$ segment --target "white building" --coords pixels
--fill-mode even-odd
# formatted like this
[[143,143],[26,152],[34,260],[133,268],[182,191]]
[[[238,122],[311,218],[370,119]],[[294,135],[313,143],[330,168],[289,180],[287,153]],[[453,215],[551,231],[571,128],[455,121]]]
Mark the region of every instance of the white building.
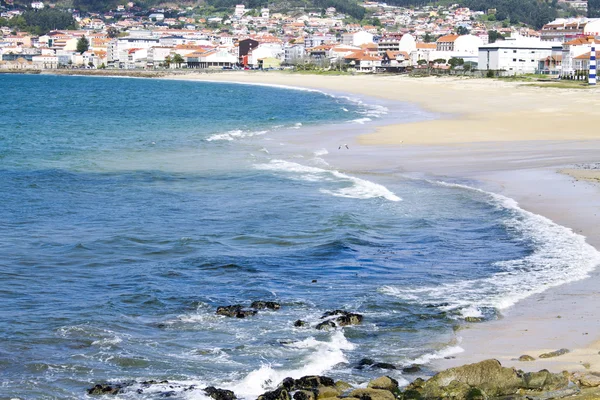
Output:
[[287,64],[291,64],[295,61],[301,59],[305,56],[305,48],[304,44],[286,44],[284,47],[284,62]]
[[270,17],[270,10],[267,8],[262,8],[261,11],[261,18],[264,19],[269,19]]
[[245,5],[241,4],[237,4],[235,8],[234,15],[235,17],[240,18],[244,15],[246,11],[245,9]]
[[32,2],[31,4],[31,8],[40,10],[44,8],[44,3],[40,1],[36,2]]
[[480,47],[478,53],[478,70],[485,70],[505,71],[505,74],[512,75],[530,73],[536,73],[539,66],[539,61],[553,55],[553,42],[545,42],[538,39],[530,38],[516,37],[486,45]]
[[373,34],[365,31],[357,31],[359,32],[348,33],[342,34],[342,44],[356,46],[360,46],[360,45],[373,42]]

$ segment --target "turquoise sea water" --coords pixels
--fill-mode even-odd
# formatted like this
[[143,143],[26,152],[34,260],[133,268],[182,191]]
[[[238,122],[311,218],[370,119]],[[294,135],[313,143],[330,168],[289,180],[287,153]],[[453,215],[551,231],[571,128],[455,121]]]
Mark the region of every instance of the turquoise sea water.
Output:
[[[84,398],[89,387],[98,382],[132,382],[120,398],[158,398],[167,391],[175,398],[205,398],[200,388],[210,385],[233,390],[239,397],[251,399],[289,376],[324,374],[360,385],[382,371],[355,368],[363,357],[394,364],[400,369],[385,372],[404,382],[415,375],[403,375],[401,367],[419,363],[426,374],[429,361],[461,351],[453,330],[467,315],[490,319],[525,296],[586,275],[598,262],[598,255],[582,238],[544,218],[524,211],[509,199],[456,184],[409,179],[393,174],[360,174],[339,170],[328,162],[329,148],[295,139],[303,133],[333,135],[331,126],[355,126],[380,118],[410,119],[410,106],[396,105],[393,112],[377,103],[316,92],[247,85],[110,78],[0,75],[0,315],[0,398]],[[217,306],[241,303],[247,305],[256,300],[278,301],[282,306],[279,311],[264,311],[244,320],[214,315]],[[364,314],[363,324],[329,331],[314,330],[324,311],[341,309]],[[169,380],[169,384],[142,387],[143,380]],[[308,322],[306,327],[293,326],[298,318]]]

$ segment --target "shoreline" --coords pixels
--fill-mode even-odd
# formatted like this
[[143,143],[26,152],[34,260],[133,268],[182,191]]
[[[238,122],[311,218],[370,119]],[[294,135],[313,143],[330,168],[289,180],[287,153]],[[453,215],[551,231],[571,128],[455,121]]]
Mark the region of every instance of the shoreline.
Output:
[[[595,162],[600,146],[600,135],[594,132],[595,121],[600,120],[600,100],[588,92],[559,89],[545,89],[526,87],[514,82],[499,82],[480,79],[381,77],[373,76],[327,77],[296,75],[247,74],[243,73],[169,77],[164,79],[202,80],[291,86],[416,104],[442,118],[410,123],[375,126],[375,132],[359,135],[354,145],[357,151],[352,160],[333,156],[333,165],[344,170],[376,170],[383,165],[404,175],[466,181],[479,188],[515,199],[523,209],[541,215],[586,237],[587,242],[599,249],[600,242],[600,200],[596,199],[599,188],[589,183],[572,179],[558,171],[570,165]],[[595,307],[600,295],[593,282],[600,273],[597,268],[585,279],[561,285],[531,296],[504,311],[502,319],[469,326],[457,334],[465,351],[449,359],[442,359],[431,363],[435,370],[439,370],[493,358],[500,360],[504,366],[511,366],[528,371],[537,371],[544,368],[554,372],[600,370],[600,335],[595,333],[600,327],[600,314]],[[539,359],[539,354],[569,347],[570,353],[555,358]],[[536,361],[524,362],[516,360],[523,354],[532,355]],[[467,101],[450,101],[467,93],[472,97]],[[559,98],[564,104],[555,105]]]

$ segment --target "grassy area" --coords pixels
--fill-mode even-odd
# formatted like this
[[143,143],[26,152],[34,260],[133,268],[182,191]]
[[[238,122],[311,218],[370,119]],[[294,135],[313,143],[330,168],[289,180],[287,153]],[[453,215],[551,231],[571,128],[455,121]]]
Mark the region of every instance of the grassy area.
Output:
[[537,81],[542,80],[554,80],[557,78],[551,75],[541,74],[522,74],[520,75],[515,75],[503,77],[498,77],[497,79],[508,81],[529,82]]
[[524,86],[528,86],[546,88],[572,89],[588,89],[595,88],[595,86],[590,86],[587,82],[581,81],[558,81],[554,82],[550,82],[546,83],[542,82],[532,83],[524,85]]
[[331,70],[285,70],[281,72],[283,72],[292,74],[311,75],[352,75],[352,72],[347,71]]

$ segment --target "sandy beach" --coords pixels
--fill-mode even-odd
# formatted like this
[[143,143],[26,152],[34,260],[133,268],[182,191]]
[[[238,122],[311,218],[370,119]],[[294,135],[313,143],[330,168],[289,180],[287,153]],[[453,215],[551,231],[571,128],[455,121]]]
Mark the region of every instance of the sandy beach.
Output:
[[[233,72],[216,74],[196,74],[166,78],[174,79],[224,81],[296,86],[340,93],[348,93],[391,101],[409,102],[438,115],[438,119],[411,123],[399,123],[371,128],[366,125],[354,137],[352,158],[332,155],[331,164],[346,171],[376,171],[383,168],[405,176],[457,181],[515,199],[523,209],[543,216],[584,236],[591,245],[600,248],[600,187],[596,182],[600,176],[598,171],[583,170],[575,165],[596,163],[600,152],[600,90],[555,89],[526,86],[522,83],[480,79],[442,78],[412,78],[397,76],[327,76],[266,73]],[[590,278],[549,289],[543,293],[533,295],[504,311],[504,317],[495,321],[471,325],[457,333],[457,339],[464,351],[453,358],[436,361],[435,367],[440,369],[494,357],[506,365],[529,371],[546,368],[554,372],[584,370],[600,371],[600,287],[597,283],[600,273],[597,269]],[[570,349],[569,353],[555,358],[539,359],[540,354],[562,348]],[[523,354],[532,355],[536,361],[522,362],[516,359]]]

